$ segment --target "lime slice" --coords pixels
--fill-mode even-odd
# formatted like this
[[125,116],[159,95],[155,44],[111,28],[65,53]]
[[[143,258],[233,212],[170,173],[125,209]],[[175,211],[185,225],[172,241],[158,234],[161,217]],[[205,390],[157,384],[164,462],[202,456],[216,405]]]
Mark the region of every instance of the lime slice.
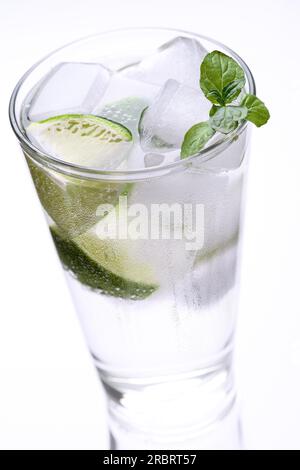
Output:
[[[157,278],[149,261],[140,250],[140,245],[134,240],[115,237],[109,238],[103,237],[107,227],[120,227],[121,220],[120,218],[119,203],[112,210],[88,231],[70,240],[59,232],[56,226],[50,229],[59,255],[64,267],[72,273],[78,281],[87,286],[107,295],[135,300],[144,299],[153,293],[158,287]],[[125,190],[122,195],[127,195]]]
[[[117,168],[132,145],[132,137],[130,131],[123,126],[112,122],[106,119],[88,115],[64,115],[51,118],[44,121],[33,123],[27,128],[27,133],[32,141],[36,142],[40,147],[54,155],[59,155],[71,163],[108,166]],[[96,215],[97,207],[101,204],[116,204],[120,195],[129,187],[125,184],[75,178],[71,176],[66,176],[54,170],[40,167],[29,156],[25,155],[41,202],[46,212],[62,231],[70,238],[77,236],[92,227],[101,217]]]
[[127,155],[132,145],[132,135],[130,131],[122,125],[106,119],[92,115],[75,115],[66,115],[56,116],[42,121],[31,123],[26,130],[26,132],[31,141],[35,143],[44,151],[67,162],[84,166],[89,166],[96,167],[100,169],[113,169],[118,167]]
[[138,125],[142,114],[144,109],[148,106],[148,100],[137,97],[127,97],[115,102],[107,103],[103,108],[99,110],[97,114],[100,116],[120,123],[131,131],[134,136],[138,137]]
[[101,241],[92,234],[88,233],[80,236],[77,240],[70,240],[62,236],[54,226],[50,230],[61,261],[64,267],[73,274],[78,281],[87,286],[105,295],[134,300],[143,300],[152,294],[158,288],[157,284],[151,283],[151,276],[148,271],[149,276],[148,280],[145,270],[145,266],[138,265],[123,252],[118,252],[113,241],[105,240]]
[[40,201],[47,214],[55,223],[69,238],[73,238],[85,232],[101,219],[101,215],[97,215],[97,209],[100,204],[109,204],[113,205],[117,204],[120,195],[124,194],[132,188],[130,184],[97,181],[93,180],[85,180],[63,175],[53,170],[45,169],[37,165],[29,156],[25,155]]

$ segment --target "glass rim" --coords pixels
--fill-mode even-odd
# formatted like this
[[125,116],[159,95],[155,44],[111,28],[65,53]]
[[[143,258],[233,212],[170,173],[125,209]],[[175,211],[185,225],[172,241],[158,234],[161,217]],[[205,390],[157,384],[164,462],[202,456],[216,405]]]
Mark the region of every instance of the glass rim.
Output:
[[244,120],[240,124],[235,130],[216,142],[206,147],[196,154],[184,159],[164,165],[146,168],[114,170],[102,170],[98,168],[91,167],[74,164],[57,158],[48,153],[44,152],[32,143],[23,131],[18,122],[16,111],[16,102],[19,91],[25,81],[38,66],[48,59],[64,49],[82,42],[110,34],[149,31],[166,31],[187,35],[207,41],[215,45],[220,47],[231,55],[239,64],[244,70],[251,94],[256,95],[256,87],[253,75],[250,69],[244,60],[234,51],[219,41],[204,35],[188,31],[175,28],[149,27],[129,27],[127,28],[117,28],[86,36],[70,42],[52,51],[33,64],[21,77],[14,88],[9,103],[9,117],[12,128],[23,149],[29,152],[31,157],[39,163],[60,171],[66,174],[81,177],[106,179],[123,179],[127,177],[154,176],[163,172],[185,166],[194,160],[201,157],[201,163],[211,159],[229,146],[239,135],[245,131],[248,126],[248,122]]

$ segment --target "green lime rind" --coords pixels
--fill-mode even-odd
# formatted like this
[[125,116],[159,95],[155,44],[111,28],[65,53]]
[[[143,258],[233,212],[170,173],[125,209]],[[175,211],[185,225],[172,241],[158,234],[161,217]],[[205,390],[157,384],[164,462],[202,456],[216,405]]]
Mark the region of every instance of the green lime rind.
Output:
[[73,241],[63,237],[54,227],[50,227],[50,231],[56,247],[59,256],[64,268],[72,273],[79,282],[88,287],[105,295],[126,299],[137,300],[144,300],[157,290],[158,286],[154,285],[145,284],[126,279],[104,268],[92,259]]

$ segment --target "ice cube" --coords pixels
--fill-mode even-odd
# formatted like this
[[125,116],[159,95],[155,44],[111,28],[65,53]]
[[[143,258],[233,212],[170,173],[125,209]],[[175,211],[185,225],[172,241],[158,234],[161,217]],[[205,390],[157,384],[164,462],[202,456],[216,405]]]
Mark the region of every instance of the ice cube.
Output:
[[152,101],[154,97],[159,91],[158,87],[135,80],[126,78],[116,73],[112,77],[106,90],[100,102],[93,108],[93,114],[108,118],[121,124],[130,129],[134,135],[138,135],[138,125],[142,112]]
[[165,156],[161,154],[153,153],[149,153],[144,155],[144,161],[145,167],[149,167],[158,166],[162,164],[164,162]]
[[152,104],[143,113],[139,127],[140,133],[141,145],[144,151],[148,152],[152,151],[165,152],[169,151],[175,148],[180,148],[182,142],[185,134],[190,127],[195,124],[208,119],[209,110],[211,106],[208,100],[204,96],[199,88],[196,90],[190,87],[183,85],[172,79],[167,81],[160,93],[156,96]]
[[93,63],[73,63],[62,63],[53,68],[42,80],[38,85],[37,89],[31,99],[28,115],[29,120],[36,121],[60,114],[74,114],[76,113],[89,114],[92,110],[97,102],[99,102],[107,87],[110,79],[111,73],[108,69],[99,64]]
[[123,69],[122,74],[127,77],[162,86],[168,79],[173,79],[186,85],[198,89],[200,76],[200,65],[207,52],[200,42],[194,39],[183,37],[178,37],[163,45],[154,53],[144,59],[136,65]]
[[213,252],[205,256],[201,255],[201,251],[196,257],[194,262],[193,271],[178,286],[177,290],[177,301],[185,303],[189,308],[190,312],[194,311],[197,312],[201,308],[218,301],[232,289],[235,283],[238,251],[238,245],[237,240],[232,240],[223,246],[219,247]]
[[[216,172],[226,172],[237,169],[242,166],[246,152],[247,146],[247,136],[245,131],[238,136],[235,137],[228,146],[218,153],[213,157],[203,162],[200,160],[195,159],[192,163],[194,168],[200,168],[211,171]],[[226,136],[217,132],[214,137],[209,141],[209,145],[213,145],[222,142]]]

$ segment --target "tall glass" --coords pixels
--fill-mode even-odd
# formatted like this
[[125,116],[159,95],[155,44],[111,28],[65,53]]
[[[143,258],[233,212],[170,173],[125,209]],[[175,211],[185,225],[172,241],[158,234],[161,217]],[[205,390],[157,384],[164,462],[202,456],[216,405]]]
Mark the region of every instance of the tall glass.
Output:
[[[215,142],[195,156],[166,165],[140,169],[103,171],[68,163],[43,152],[28,139],[23,128],[22,120],[32,89],[51,68],[60,63],[69,61],[100,63],[114,71],[137,62],[162,44],[177,36],[199,39],[208,51],[218,49],[233,57],[243,67],[246,77],[246,92],[255,94],[255,86],[251,73],[243,60],[232,51],[216,41],[198,35],[180,31],[148,28],[114,31],[80,40],[53,53],[31,68],[18,83],[11,98],[10,119],[28,164],[37,192],[46,215],[93,361],[106,391],[112,447],[117,449],[210,448],[236,448],[240,445],[238,418],[233,418],[236,395],[233,378],[232,357],[237,308],[239,251],[249,134],[248,124],[243,123],[232,133]],[[134,202],[143,208],[143,218],[148,222],[147,236],[127,234],[118,240],[103,240],[97,231],[92,243],[86,233],[102,219],[101,206],[111,202],[113,196],[127,217]],[[162,209],[160,204],[164,204],[165,213],[157,216],[153,232],[153,207]],[[178,235],[178,213],[181,218],[179,224],[182,236]],[[96,253],[97,261],[89,254]]]

